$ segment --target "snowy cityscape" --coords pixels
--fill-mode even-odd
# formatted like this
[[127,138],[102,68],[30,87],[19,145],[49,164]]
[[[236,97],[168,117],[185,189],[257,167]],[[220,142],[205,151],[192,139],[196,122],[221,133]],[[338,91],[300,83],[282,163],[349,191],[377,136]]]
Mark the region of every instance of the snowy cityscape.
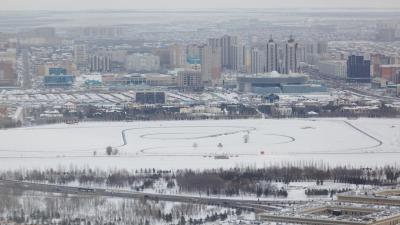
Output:
[[400,220],[400,58],[400,3],[391,0],[338,2],[307,0],[300,2],[289,0],[274,3],[251,0],[245,3],[224,1],[180,2],[174,0],[146,2],[129,2],[125,0],[91,2],[86,0],[57,1],[39,0],[34,4],[26,0],[17,0],[6,4],[0,11],[0,225],[38,224],[45,225],[222,225],[250,224],[275,225],[309,224],[314,225],[396,225]]

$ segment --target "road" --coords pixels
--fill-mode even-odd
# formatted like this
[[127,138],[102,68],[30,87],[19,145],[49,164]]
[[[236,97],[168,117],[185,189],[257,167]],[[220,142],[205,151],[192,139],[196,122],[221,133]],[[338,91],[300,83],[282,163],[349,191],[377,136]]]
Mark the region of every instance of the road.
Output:
[[[201,197],[174,195],[159,194],[138,192],[138,191],[121,190],[117,189],[95,189],[93,195],[106,197],[129,198],[138,198],[142,197],[151,200],[155,200],[156,196],[161,201],[181,202],[192,203],[202,203],[210,205],[217,205],[228,208],[239,208],[251,210],[254,210],[254,207],[266,211],[276,210],[278,208],[283,208],[292,204],[303,204],[307,202],[303,201],[298,201],[278,200],[274,201],[270,200],[266,201],[264,200],[260,201],[256,200],[236,200],[224,198],[211,198],[203,196]],[[11,180],[0,180],[0,186],[9,188],[52,193],[64,193],[78,195],[87,194],[87,192],[82,192],[77,189],[80,187],[64,186],[24,182]]]
[[320,73],[314,72],[310,77],[322,79],[330,83],[335,87],[337,88],[339,87],[343,90],[345,90],[356,93],[357,94],[371,97],[386,101],[389,100],[394,100],[394,98],[385,96],[383,96],[370,92],[363,91],[355,88],[346,84],[338,81],[337,77],[333,77],[326,75]]

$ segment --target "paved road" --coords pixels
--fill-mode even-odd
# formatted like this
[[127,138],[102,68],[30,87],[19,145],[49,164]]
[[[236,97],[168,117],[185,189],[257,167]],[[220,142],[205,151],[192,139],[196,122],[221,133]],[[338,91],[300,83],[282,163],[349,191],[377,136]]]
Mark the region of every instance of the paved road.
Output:
[[[179,202],[196,203],[204,203],[210,205],[218,205],[229,208],[240,208],[254,210],[254,207],[267,211],[274,210],[293,204],[302,204],[306,202],[302,201],[296,201],[280,200],[274,201],[270,200],[266,201],[250,200],[236,200],[220,198],[214,198],[186,196],[173,195],[157,194],[146,193],[134,191],[113,189],[95,189],[94,195],[107,197],[136,198],[143,197],[153,201],[156,197],[160,200],[165,201]],[[74,194],[80,195],[85,193],[78,190],[78,187],[64,186],[23,182],[11,180],[0,180],[0,186],[25,190],[40,191],[45,192]]]

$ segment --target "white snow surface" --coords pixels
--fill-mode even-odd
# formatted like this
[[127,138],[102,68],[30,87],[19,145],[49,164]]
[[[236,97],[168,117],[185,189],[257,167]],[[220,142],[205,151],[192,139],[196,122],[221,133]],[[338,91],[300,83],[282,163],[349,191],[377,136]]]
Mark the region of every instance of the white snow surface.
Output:
[[[312,160],[328,162],[332,165],[356,165],[371,166],[395,163],[399,155],[400,137],[400,121],[395,119],[369,119],[349,120],[341,119],[296,119],[274,120],[261,119],[255,120],[218,120],[184,121],[124,122],[87,122],[74,125],[60,124],[4,130],[0,130],[0,165],[2,169],[26,167],[48,167],[60,164],[72,164],[105,167],[124,167],[128,169],[145,168],[153,168],[167,170],[183,168],[200,169],[222,167],[228,168],[240,165],[255,164],[259,167],[284,161]],[[117,156],[107,156],[104,149],[108,146],[117,147],[121,153]],[[227,154],[231,158],[226,160],[217,160],[210,156],[215,154]],[[244,143],[243,136],[249,133],[249,143]],[[198,144],[197,149],[192,148],[194,143]],[[220,149],[216,146],[220,143],[224,146]],[[97,151],[97,155],[93,156],[93,151]],[[123,138],[123,133],[126,139],[126,144]]]

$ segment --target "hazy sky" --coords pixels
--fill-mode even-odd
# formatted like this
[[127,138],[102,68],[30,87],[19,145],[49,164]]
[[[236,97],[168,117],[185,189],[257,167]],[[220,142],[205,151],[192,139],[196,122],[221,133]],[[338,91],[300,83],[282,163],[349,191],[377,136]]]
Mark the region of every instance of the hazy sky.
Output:
[[336,8],[358,7],[373,8],[400,8],[400,0],[145,0],[147,1],[141,0],[0,0],[2,6],[0,11],[21,10],[78,10],[101,9],[156,9],[201,8],[313,8],[317,7]]

